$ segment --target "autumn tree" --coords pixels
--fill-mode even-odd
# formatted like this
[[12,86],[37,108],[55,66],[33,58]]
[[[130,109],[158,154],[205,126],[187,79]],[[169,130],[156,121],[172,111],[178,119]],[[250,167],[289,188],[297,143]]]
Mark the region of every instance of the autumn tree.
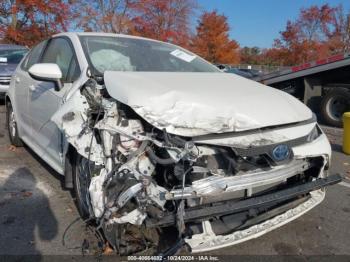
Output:
[[350,48],[350,16],[345,14],[341,5],[333,7],[326,4],[321,6],[313,6],[301,9],[299,16],[295,21],[288,21],[284,31],[280,32],[280,37],[274,41],[274,46],[270,52],[278,63],[282,65],[292,65],[304,63],[308,61],[320,59],[338,53],[347,52]]
[[103,0],[77,0],[73,7],[74,11],[77,15],[76,24],[77,28],[86,31],[97,31],[117,33],[124,33],[142,36],[183,45],[187,45],[190,32],[190,18],[197,6],[197,0]]
[[132,16],[131,11],[131,6],[135,5],[137,1],[133,0],[75,0],[75,2],[72,6],[73,11],[76,15],[76,27],[85,31],[109,32],[114,33],[129,33],[132,27],[131,20]]
[[133,22],[133,34],[139,35],[163,41],[170,42],[184,46],[187,46],[190,35],[190,19],[197,7],[197,0],[140,0],[133,4],[134,15]]
[[258,47],[248,47],[246,46],[240,49],[240,51],[239,56],[240,54],[240,63],[245,64],[256,65],[261,64],[261,59],[262,49]]
[[68,2],[64,0],[1,0],[0,5],[0,37],[4,43],[12,43],[31,46],[53,34],[58,32],[67,30],[70,13]]
[[345,53],[350,52],[350,13],[345,13],[343,8],[341,5],[337,7],[332,23],[334,28],[333,31],[329,32],[327,36],[328,38],[327,44],[330,52],[333,54],[338,53]]
[[198,25],[196,29],[196,34],[193,38],[191,42],[191,48],[194,52],[203,57],[207,60],[214,63],[233,64],[237,64],[239,61],[239,52],[238,50],[239,46],[237,42],[229,39],[229,32],[230,28],[227,22],[227,17],[223,15],[219,15],[216,10],[211,12],[204,12],[201,16],[198,22]]

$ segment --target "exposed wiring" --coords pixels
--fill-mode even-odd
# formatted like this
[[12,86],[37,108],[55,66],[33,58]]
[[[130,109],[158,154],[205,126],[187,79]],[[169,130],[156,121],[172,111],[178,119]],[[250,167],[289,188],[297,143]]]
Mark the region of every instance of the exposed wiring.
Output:
[[[71,247],[67,247],[65,241],[67,233],[71,227],[79,221],[81,220],[81,217],[78,217],[72,221],[67,227],[64,232],[62,236],[62,245],[66,248],[70,250],[76,250],[80,249],[83,255],[84,255],[86,251],[85,250],[89,248],[89,243],[86,238],[83,241],[81,245],[79,246]],[[98,255],[97,258],[99,258],[102,254],[104,250],[104,244],[105,240],[100,231],[95,228],[87,223],[93,219],[89,218],[85,220],[83,220],[83,224],[84,222],[87,230],[88,229],[93,233],[97,240],[97,245],[99,249]]]
[[185,187],[185,183],[186,175],[194,168],[191,166],[184,172],[183,176],[182,181],[183,179],[182,184],[182,198],[183,196],[183,195]]
[[[65,241],[66,235],[69,229],[76,223],[80,220],[81,220],[81,217],[78,217],[70,223],[65,230],[62,236],[62,245],[68,249],[73,250],[77,249],[81,249],[83,247],[81,246],[71,247],[67,247]],[[87,219],[82,221],[85,223],[89,222],[92,219],[90,218]]]
[[178,161],[170,157],[168,158],[164,158],[164,159],[159,157],[154,153],[153,149],[149,146],[147,146],[145,150],[148,154],[149,158],[155,162],[161,165],[167,165],[174,164]]
[[98,110],[98,113],[93,125],[91,139],[89,148],[88,157],[88,167],[89,175],[91,178],[91,174],[90,161],[92,145],[94,136],[94,129],[93,129],[97,123],[98,120],[100,116],[102,110],[101,109],[102,107],[100,106]]
[[[185,211],[185,199],[181,199],[180,203],[177,209],[176,219],[179,236],[180,239],[185,229],[184,217]],[[185,183],[186,175],[192,170],[192,166],[186,170],[183,175],[182,188],[182,198],[184,193]]]

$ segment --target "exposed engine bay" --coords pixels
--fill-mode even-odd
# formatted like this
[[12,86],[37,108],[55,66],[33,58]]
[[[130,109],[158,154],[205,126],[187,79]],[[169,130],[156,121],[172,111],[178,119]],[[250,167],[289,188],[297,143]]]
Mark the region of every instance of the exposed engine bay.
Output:
[[[290,148],[307,143],[321,134],[317,124],[306,136],[282,143],[288,145],[288,151],[284,151],[286,155],[280,160],[272,154],[277,144],[262,137],[250,143],[250,147],[229,146],[219,143],[212,143],[201,137],[187,137],[172,134],[153,126],[138,115],[132,108],[111,98],[105,88],[91,79],[54,115],[53,120],[63,132],[67,141],[76,150],[81,192],[88,217],[92,218],[112,248],[121,255],[127,255],[148,250],[155,252],[164,252],[162,238],[167,234],[170,247],[180,243],[191,242],[192,236],[204,234],[209,223],[214,235],[224,235],[245,229],[277,216],[311,199],[310,192],[336,182],[326,180],[318,184],[314,182],[322,178],[328,164],[326,157],[317,155],[306,157],[296,157]],[[307,184],[311,186],[301,188]]]

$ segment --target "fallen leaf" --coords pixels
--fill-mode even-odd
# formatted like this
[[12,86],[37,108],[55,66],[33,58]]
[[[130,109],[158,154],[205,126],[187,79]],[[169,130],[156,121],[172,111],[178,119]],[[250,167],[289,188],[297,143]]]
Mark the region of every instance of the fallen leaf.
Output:
[[107,243],[105,248],[103,252],[104,255],[110,255],[114,253],[114,250],[110,247],[108,243]]
[[16,146],[12,145],[11,144],[8,148],[8,152],[9,151],[15,152],[17,148]]
[[22,197],[31,197],[33,193],[29,191],[24,192],[22,193]]

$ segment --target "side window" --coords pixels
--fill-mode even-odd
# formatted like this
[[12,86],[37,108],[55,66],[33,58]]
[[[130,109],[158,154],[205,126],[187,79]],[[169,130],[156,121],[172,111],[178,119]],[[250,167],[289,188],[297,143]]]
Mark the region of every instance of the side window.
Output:
[[76,59],[72,59],[67,76],[67,82],[74,82],[74,80],[76,80],[80,75],[80,69],[77,63]]
[[28,71],[28,70],[33,64],[38,63],[44,47],[45,47],[47,41],[43,41],[33,48],[32,49],[24,60],[21,65],[21,67],[24,71]]
[[[50,41],[48,46],[45,51],[41,60],[41,63],[54,63],[58,65],[62,72],[62,78],[63,82],[72,82],[78,77],[80,73],[79,68],[72,49],[69,43],[66,39],[60,38],[55,38]],[[77,72],[78,69],[78,74]]]

